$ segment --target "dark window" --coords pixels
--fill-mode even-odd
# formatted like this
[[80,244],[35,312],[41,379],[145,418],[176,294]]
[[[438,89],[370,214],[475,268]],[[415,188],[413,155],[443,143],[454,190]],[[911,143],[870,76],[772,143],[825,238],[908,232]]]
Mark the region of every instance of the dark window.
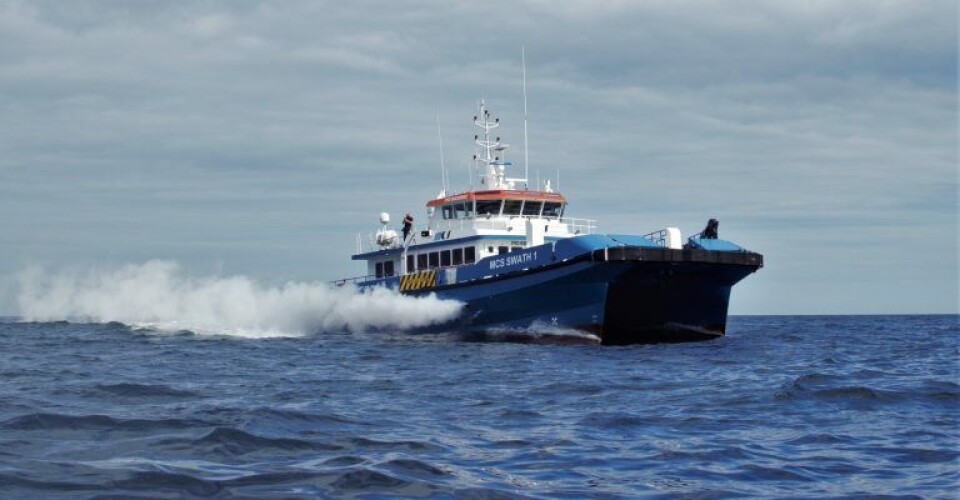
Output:
[[443,219],[452,219],[454,216],[453,210],[453,206],[449,205],[447,205],[442,207],[442,215]]
[[459,265],[463,263],[463,248],[452,249],[452,265]]
[[445,250],[440,252],[440,263],[441,267],[450,266],[451,264],[451,250]]
[[487,248],[487,252],[489,253],[493,253],[494,251],[494,247],[492,246],[488,246]]
[[453,206],[454,212],[454,217],[461,219],[466,218],[468,214],[467,215],[466,209],[467,205],[465,203],[461,203]]
[[527,200],[523,206],[522,215],[529,216],[536,216],[540,214],[540,210],[543,202]]
[[464,204],[465,217],[472,217],[474,212],[473,207],[473,201],[469,201]]
[[439,256],[438,252],[431,252],[429,255],[429,266],[431,269],[434,268],[439,267]]
[[475,262],[476,258],[476,254],[475,247],[466,247],[464,250],[464,263],[471,264]]
[[411,254],[408,254],[406,258],[406,270],[408,273],[414,270],[415,270],[415,256]]
[[505,254],[509,252],[509,247],[505,246],[499,246],[498,249],[498,254]]
[[504,206],[503,215],[519,215],[521,212],[521,208],[524,200],[506,200]]
[[562,214],[562,204],[558,202],[545,202],[542,215],[545,217],[560,217]]
[[392,260],[383,263],[383,272],[384,276],[388,277],[390,276],[394,276],[394,263]]
[[502,200],[479,200],[476,202],[477,212],[478,215],[499,215],[501,206]]
[[377,262],[375,265],[375,270],[376,268],[375,274],[377,278],[382,278],[384,275],[384,266],[382,262]]
[[427,269],[428,258],[427,254],[423,253],[425,254],[418,254],[417,257],[417,269],[420,270]]

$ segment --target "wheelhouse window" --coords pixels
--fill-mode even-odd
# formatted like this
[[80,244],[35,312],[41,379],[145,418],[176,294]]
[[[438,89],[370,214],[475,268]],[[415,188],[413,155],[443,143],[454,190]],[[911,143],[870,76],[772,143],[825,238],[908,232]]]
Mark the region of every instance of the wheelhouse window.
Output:
[[503,215],[520,215],[523,203],[523,200],[508,200],[510,199],[504,201]]
[[382,262],[379,262],[375,263],[375,274],[376,278],[380,278],[384,277],[384,263]]
[[452,265],[459,265],[463,263],[464,257],[464,249],[460,248],[452,249]]
[[437,252],[431,252],[429,255],[429,268],[433,269],[434,268],[439,267],[439,253]]
[[450,205],[442,206],[442,219],[451,219],[455,217],[454,206]]
[[424,253],[425,254],[417,254],[417,269],[420,270],[427,269],[428,265],[428,255]]
[[451,266],[451,250],[445,250],[440,252],[440,266],[442,267]]
[[409,253],[406,257],[406,271],[409,272],[415,270],[415,256]]
[[476,260],[476,251],[475,247],[465,247],[464,250],[464,263],[469,264],[473,264]]
[[529,216],[536,216],[540,215],[540,211],[543,204],[543,202],[537,201],[527,200],[523,206],[522,215]]
[[544,202],[543,213],[541,214],[545,217],[551,217],[558,218],[562,216],[563,208],[562,203],[558,202]]
[[499,215],[502,203],[502,200],[478,200],[476,203],[476,211],[477,215]]
[[471,217],[473,212],[472,207],[472,202],[467,202],[454,205],[454,217],[459,219],[463,219]]

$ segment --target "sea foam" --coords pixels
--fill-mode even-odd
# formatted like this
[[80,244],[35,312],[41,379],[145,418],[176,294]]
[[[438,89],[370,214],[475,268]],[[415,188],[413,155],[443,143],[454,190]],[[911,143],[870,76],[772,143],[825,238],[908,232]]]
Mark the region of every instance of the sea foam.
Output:
[[198,334],[233,335],[249,337],[302,336],[307,334],[332,331],[407,330],[444,323],[456,318],[462,306],[459,302],[439,299],[432,295],[415,298],[381,287],[362,291],[351,285],[339,287],[323,283],[305,283],[291,282],[275,287],[265,286],[246,276],[194,278],[186,275],[176,262],[153,260],[142,264],[129,264],[105,270],[49,272],[40,267],[31,267],[20,273],[18,301],[20,318],[27,321],[52,321],[63,320],[102,323],[116,321],[132,326],[171,331],[188,330]]

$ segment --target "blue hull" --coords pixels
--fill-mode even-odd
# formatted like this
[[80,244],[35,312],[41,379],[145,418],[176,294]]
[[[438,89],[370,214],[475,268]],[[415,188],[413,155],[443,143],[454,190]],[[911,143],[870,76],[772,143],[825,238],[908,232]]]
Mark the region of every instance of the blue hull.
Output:
[[564,262],[469,282],[440,286],[412,294],[434,293],[441,298],[458,300],[465,303],[464,312],[455,327],[465,331],[483,331],[505,329],[571,328],[596,334],[604,344],[623,344],[704,340],[725,334],[729,297],[733,285],[762,266],[762,256],[747,252],[730,253],[702,250],[676,250],[620,247],[595,251]]

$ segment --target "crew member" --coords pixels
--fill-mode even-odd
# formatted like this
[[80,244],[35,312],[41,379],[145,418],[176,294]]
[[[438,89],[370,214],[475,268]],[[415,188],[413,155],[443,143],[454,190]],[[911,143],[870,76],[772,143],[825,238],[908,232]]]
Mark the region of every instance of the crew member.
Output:
[[702,239],[718,239],[718,230],[719,222],[715,219],[711,218],[708,222],[706,227],[702,234]]
[[412,228],[413,221],[413,217],[407,212],[403,220],[403,226],[402,230],[403,236],[403,240],[405,243],[407,239]]

